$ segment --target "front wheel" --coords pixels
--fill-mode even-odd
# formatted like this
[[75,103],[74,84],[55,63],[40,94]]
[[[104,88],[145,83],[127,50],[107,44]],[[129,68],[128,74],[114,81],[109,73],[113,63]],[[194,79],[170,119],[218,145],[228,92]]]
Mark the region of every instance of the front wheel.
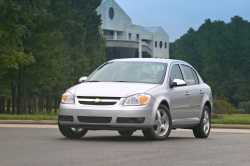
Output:
[[59,130],[63,136],[67,137],[65,138],[74,139],[79,139],[83,137],[85,134],[86,136],[86,134],[88,130],[78,127],[72,127],[66,126],[59,124],[58,123]]
[[151,128],[143,130],[144,137],[148,139],[158,140],[162,140],[167,139],[171,131],[172,127],[172,122],[169,110],[165,105],[160,105],[156,112],[155,121],[155,125]]
[[207,106],[205,106],[203,110],[203,114],[199,125],[193,129],[193,133],[196,138],[208,138],[209,134],[210,134],[211,126],[211,119],[210,108]]

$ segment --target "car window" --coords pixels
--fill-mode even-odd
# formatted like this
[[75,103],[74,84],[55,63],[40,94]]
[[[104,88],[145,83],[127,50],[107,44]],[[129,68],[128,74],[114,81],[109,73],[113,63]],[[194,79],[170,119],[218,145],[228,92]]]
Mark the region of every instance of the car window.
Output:
[[134,62],[126,61],[122,62],[116,61],[118,62],[111,62],[104,65],[91,75],[87,81],[109,82],[126,82],[141,83],[160,84],[163,82],[166,72],[167,64],[163,63],[153,62]]
[[190,67],[186,65],[181,65],[182,67],[183,72],[184,76],[184,80],[186,81],[187,85],[192,85],[199,84],[199,80],[197,75],[195,71]]
[[195,84],[199,84],[200,83],[199,80],[197,73],[197,72],[192,69],[193,74],[195,79]]
[[175,66],[174,64],[171,70],[170,77],[171,80],[178,79],[184,80],[183,77],[181,70],[179,66],[180,65],[175,64]]

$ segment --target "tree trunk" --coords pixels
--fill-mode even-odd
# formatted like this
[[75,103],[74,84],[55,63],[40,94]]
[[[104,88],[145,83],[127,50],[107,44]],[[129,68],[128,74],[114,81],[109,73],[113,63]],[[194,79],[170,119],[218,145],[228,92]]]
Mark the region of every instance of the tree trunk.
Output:
[[29,96],[28,99],[27,103],[28,102],[27,108],[28,114],[31,114],[32,112],[32,101],[33,103],[32,97]]
[[16,113],[16,85],[15,81],[12,81],[11,86],[12,101],[12,108],[11,113],[14,114]]
[[15,113],[20,114],[21,112],[21,69],[19,69],[18,72],[17,88],[17,112]]
[[50,100],[52,100],[51,96],[47,96],[47,108],[46,112],[49,113],[53,112],[52,111],[52,101]]
[[7,101],[6,112],[9,113],[11,113],[11,100],[8,96]]
[[5,97],[1,96],[0,99],[0,113],[6,112],[5,111]]

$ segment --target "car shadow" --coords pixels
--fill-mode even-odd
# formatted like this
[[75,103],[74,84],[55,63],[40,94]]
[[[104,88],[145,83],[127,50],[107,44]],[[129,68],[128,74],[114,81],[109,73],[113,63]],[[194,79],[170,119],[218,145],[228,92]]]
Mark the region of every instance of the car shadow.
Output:
[[78,141],[91,142],[161,142],[165,141],[166,142],[178,141],[197,140],[193,137],[169,137],[168,139],[164,140],[149,140],[145,138],[142,136],[123,137],[121,137],[123,136],[87,136],[80,139],[71,139],[63,138],[58,138],[59,140],[64,141],[75,141],[80,142]]

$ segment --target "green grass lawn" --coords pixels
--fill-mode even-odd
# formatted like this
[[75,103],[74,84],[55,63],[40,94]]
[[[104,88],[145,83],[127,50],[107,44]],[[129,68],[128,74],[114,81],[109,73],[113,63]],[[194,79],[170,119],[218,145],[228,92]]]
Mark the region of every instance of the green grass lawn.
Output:
[[[246,125],[246,124],[250,125],[250,114],[234,114],[230,115],[215,115],[212,119],[212,123],[215,124],[242,124]],[[0,114],[0,120],[38,120],[36,121],[45,120],[57,120],[57,115],[55,114],[49,114],[51,115],[43,114],[25,115],[16,115],[4,114]]]
[[4,114],[0,114],[0,120],[38,120],[36,121],[45,120],[57,120],[57,115],[55,114],[41,114],[25,115],[18,115]]
[[212,123],[217,124],[239,124],[246,125],[246,124],[250,125],[250,114],[233,114],[231,115],[217,115],[213,117],[212,122]]

